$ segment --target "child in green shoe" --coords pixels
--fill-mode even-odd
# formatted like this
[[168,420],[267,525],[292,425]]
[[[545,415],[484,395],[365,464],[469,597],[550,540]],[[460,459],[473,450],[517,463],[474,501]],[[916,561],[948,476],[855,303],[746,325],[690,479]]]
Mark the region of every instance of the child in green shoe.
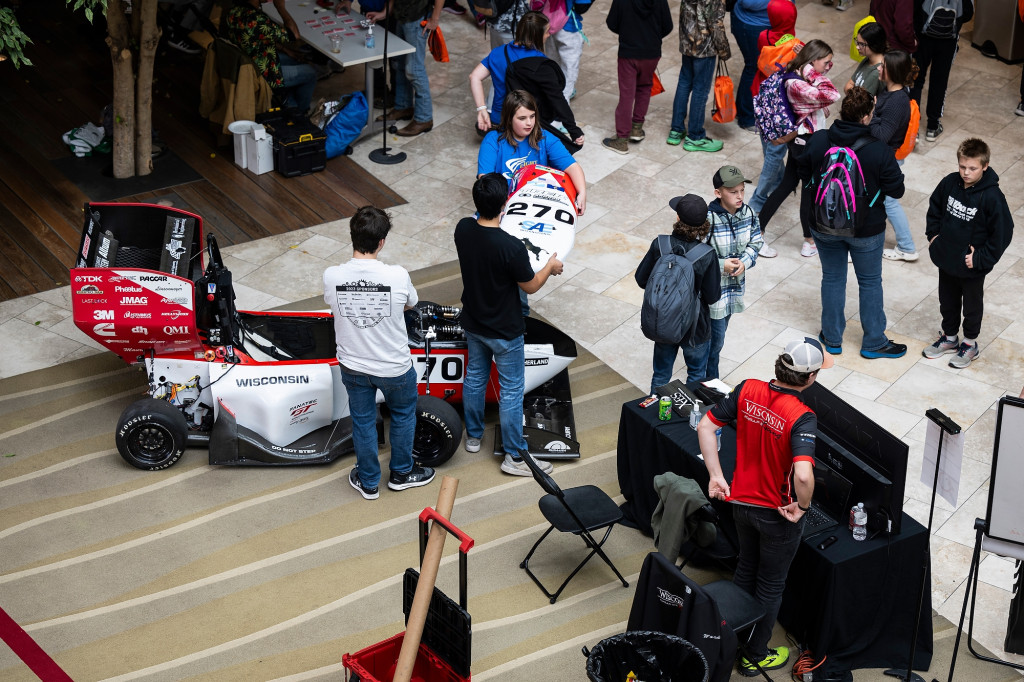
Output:
[[682,55],[682,60],[673,107],[671,130],[666,143],[675,146],[681,143],[686,151],[716,152],[722,149],[723,143],[708,138],[704,129],[705,109],[714,78],[717,58],[727,60],[731,54],[728,38],[724,28],[725,0],[682,0],[679,23],[679,49]]

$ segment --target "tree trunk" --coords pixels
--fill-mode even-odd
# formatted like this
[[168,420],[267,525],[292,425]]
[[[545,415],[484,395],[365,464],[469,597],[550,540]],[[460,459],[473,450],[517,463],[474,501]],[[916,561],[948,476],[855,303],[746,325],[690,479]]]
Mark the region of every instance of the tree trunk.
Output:
[[106,41],[111,54],[113,70],[113,176],[118,179],[133,177],[135,173],[135,159],[134,148],[136,123],[135,100],[135,79],[130,29],[124,10],[123,0],[109,0],[107,8],[108,35]]
[[160,35],[160,30],[157,23],[157,0],[135,0],[135,12],[140,13],[139,51],[138,74],[135,86],[135,110],[136,114],[135,137],[135,165],[137,175],[143,176],[152,173],[152,108],[153,76],[155,57]]

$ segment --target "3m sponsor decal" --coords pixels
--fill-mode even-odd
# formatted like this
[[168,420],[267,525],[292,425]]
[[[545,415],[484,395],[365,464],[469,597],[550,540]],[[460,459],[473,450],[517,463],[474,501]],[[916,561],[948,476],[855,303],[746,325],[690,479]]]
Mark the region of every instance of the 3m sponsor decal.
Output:
[[524,366],[545,366],[549,364],[549,358],[526,358],[524,362]]
[[239,387],[257,387],[270,385],[287,384],[306,384],[310,383],[310,379],[308,375],[284,375],[282,376],[272,376],[240,379],[236,379],[236,385]]
[[170,311],[161,313],[162,317],[167,317],[173,319],[177,319],[183,316],[187,316],[189,313],[179,310]]
[[[658,587],[657,592],[659,600],[664,604],[682,609],[685,604],[685,598],[674,594],[663,588]],[[686,587],[687,595],[691,592],[690,588]]]
[[191,328],[188,326],[168,326],[163,326],[163,332],[168,335],[174,336],[181,335],[186,335],[191,332]]
[[149,298],[145,296],[130,296],[126,297],[122,297],[119,305],[149,305]]
[[150,312],[133,311],[129,311],[124,314],[124,319],[132,319],[136,320],[145,319],[151,319],[152,315]]
[[94,320],[114,320],[114,310],[93,310],[93,316]]
[[114,323],[100,323],[93,326],[93,331],[96,335],[101,336],[110,337],[115,336]]
[[75,282],[98,283],[103,281],[102,276],[98,275],[76,275]]
[[104,293],[101,289],[94,285],[86,285],[76,292],[76,294],[81,295],[100,295]]

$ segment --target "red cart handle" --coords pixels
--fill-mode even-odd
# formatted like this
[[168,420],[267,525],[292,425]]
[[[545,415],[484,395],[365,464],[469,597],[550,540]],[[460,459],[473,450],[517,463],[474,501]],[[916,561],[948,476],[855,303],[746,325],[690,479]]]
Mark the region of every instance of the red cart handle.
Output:
[[434,508],[427,507],[420,513],[419,518],[421,526],[425,525],[429,521],[433,521],[439,524],[462,541],[458,550],[463,554],[467,554],[470,549],[475,545],[475,541],[464,532],[438,513]]

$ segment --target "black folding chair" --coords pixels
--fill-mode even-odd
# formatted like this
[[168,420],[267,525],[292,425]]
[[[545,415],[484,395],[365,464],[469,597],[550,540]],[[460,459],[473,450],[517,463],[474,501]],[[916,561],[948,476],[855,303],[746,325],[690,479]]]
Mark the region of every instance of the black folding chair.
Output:
[[[551,525],[536,542],[520,565],[553,604],[570,581],[596,553],[613,571],[624,587],[630,586],[602,549],[614,525],[623,518],[622,512],[610,497],[598,487],[589,485],[575,487],[563,491],[550,476],[543,472],[530,454],[520,450],[520,455],[529,467],[536,481],[546,493],[539,501],[539,507],[545,518]],[[562,583],[554,593],[549,592],[529,567],[529,561],[538,547],[549,534],[556,529],[560,532],[571,533],[580,537],[591,551]],[[591,533],[601,529],[607,529],[599,543]]]
[[[764,607],[754,597],[729,580],[718,580],[702,586],[703,591],[716,603],[723,619],[736,634],[738,647],[742,655],[755,666],[760,673],[768,682],[773,682],[768,675],[752,657],[747,644],[754,628],[766,615]],[[746,637],[742,637],[740,633],[746,633]]]

